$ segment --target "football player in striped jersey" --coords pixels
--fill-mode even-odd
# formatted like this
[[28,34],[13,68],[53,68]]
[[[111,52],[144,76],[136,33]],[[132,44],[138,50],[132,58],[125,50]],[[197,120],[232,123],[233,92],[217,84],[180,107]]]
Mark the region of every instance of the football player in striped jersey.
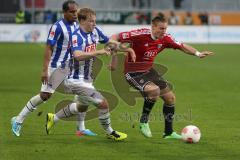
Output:
[[[47,134],[51,131],[55,123],[59,121],[59,119],[66,118],[77,115],[84,110],[82,109],[87,107],[92,104],[98,108],[99,112],[98,116],[100,123],[105,131],[108,138],[112,139],[117,141],[122,140],[127,138],[127,134],[114,130],[111,126],[110,115],[109,110],[109,106],[107,101],[101,94],[93,85],[93,80],[91,76],[94,59],[96,56],[105,55],[110,55],[112,51],[110,47],[106,47],[97,51],[97,44],[101,43],[105,44],[109,42],[114,43],[118,46],[118,42],[110,40],[104,33],[96,23],[96,12],[89,8],[81,8],[78,13],[79,28],[74,33],[72,37],[72,48],[74,60],[72,64],[71,72],[67,79],[64,82],[65,92],[73,94],[76,94],[75,98],[77,103],[72,103],[61,109],[56,114],[48,113],[47,117],[46,128]],[[79,131],[86,129],[83,125],[85,115],[81,115],[82,119],[78,126]],[[134,52],[131,48],[127,48],[121,51],[130,52],[134,62]]]
[[77,11],[78,5],[74,0],[69,0],[64,2],[62,6],[63,13],[64,17],[52,25],[49,31],[45,50],[43,68],[41,76],[42,85],[40,93],[30,99],[24,107],[19,114],[11,119],[12,131],[15,136],[20,136],[20,132],[23,124],[24,119],[32,112],[41,104],[49,99],[56,89],[61,82],[61,79],[64,80],[64,77],[58,77],[55,71],[59,69],[67,72],[68,64],[70,57],[70,43],[72,34],[77,27],[76,21],[77,19]]

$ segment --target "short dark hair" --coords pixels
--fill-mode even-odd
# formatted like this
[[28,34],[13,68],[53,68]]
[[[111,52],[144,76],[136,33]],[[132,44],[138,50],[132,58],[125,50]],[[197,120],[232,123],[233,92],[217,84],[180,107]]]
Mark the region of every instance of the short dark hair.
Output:
[[97,16],[96,15],[96,13],[93,9],[89,8],[82,8],[78,10],[78,19],[79,23],[81,20],[85,20],[89,17],[93,15]]
[[62,11],[65,12],[69,10],[69,4],[76,4],[78,6],[77,2],[76,2],[73,0],[68,0],[64,2],[62,6]]
[[152,19],[152,23],[154,23],[154,24],[159,22],[163,22],[163,23],[167,22],[167,20],[164,14],[160,12],[159,14],[158,12],[158,15]]

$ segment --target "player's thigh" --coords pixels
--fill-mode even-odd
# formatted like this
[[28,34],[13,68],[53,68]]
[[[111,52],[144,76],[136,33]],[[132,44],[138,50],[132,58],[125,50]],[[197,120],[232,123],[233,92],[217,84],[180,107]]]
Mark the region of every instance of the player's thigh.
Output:
[[142,72],[135,72],[133,73],[126,73],[125,76],[126,81],[130,84],[129,85],[138,90],[142,93],[143,91],[144,93],[144,89],[147,84],[151,82],[149,79],[150,78],[146,76],[147,72],[146,73]]
[[77,108],[79,112],[86,112],[88,109],[88,105],[83,105],[79,103],[77,103]]
[[127,73],[125,76],[126,79],[129,84],[136,89],[140,91],[140,92],[144,98],[149,98],[152,99],[153,97],[155,101],[158,96],[159,96],[160,92],[159,88],[153,81],[151,77],[151,73],[148,71],[149,72],[145,72]]
[[[55,89],[54,89],[52,84],[55,83],[50,81],[49,80],[48,78],[48,82],[49,83],[45,84],[42,83],[40,92],[40,96],[43,101],[47,101],[55,91]],[[55,70],[55,68],[48,68],[48,77],[50,77],[53,73]]]
[[156,70],[152,69],[151,68],[149,75],[147,76],[149,76],[151,81],[156,85],[159,87],[160,91],[160,96],[167,93],[171,91],[172,87],[168,82],[168,81],[163,78]]
[[150,82],[145,85],[143,90],[144,94],[145,95],[150,98],[158,98],[160,94],[160,90],[158,86],[154,83],[152,82]]
[[48,83],[46,84],[42,84],[41,88],[41,92],[47,93],[51,93],[53,94],[57,88],[58,88],[65,78],[68,72],[68,69],[54,68],[49,67],[48,70]]
[[96,88],[91,84],[86,84],[88,85],[84,84],[86,85],[76,85],[76,86],[72,88],[72,93],[76,95],[75,97],[75,101],[77,101],[79,103],[83,105],[89,105],[93,104],[93,105],[97,106],[104,101],[104,98],[100,92],[96,90]]

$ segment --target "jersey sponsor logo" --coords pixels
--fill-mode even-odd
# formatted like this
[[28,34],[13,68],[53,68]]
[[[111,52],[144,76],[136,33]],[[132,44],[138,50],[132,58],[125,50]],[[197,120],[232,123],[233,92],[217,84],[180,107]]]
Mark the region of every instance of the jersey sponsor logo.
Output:
[[153,57],[157,55],[157,52],[152,50],[150,51],[148,51],[144,53],[144,57],[146,58]]
[[135,36],[139,35],[150,34],[151,33],[150,30],[146,29],[141,29],[143,30],[135,30],[130,32],[131,34],[131,36]]
[[96,51],[96,44],[94,43],[95,44],[91,44],[87,46],[86,45],[85,52],[89,52]]
[[125,39],[129,38],[129,33],[123,33],[122,36],[123,39]]

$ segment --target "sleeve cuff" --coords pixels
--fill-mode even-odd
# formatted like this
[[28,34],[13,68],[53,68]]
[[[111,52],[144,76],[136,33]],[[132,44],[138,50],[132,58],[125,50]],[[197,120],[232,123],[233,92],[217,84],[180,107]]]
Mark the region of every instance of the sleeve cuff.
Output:
[[56,41],[54,40],[47,40],[47,44],[52,45],[50,46],[54,46],[56,43]]

